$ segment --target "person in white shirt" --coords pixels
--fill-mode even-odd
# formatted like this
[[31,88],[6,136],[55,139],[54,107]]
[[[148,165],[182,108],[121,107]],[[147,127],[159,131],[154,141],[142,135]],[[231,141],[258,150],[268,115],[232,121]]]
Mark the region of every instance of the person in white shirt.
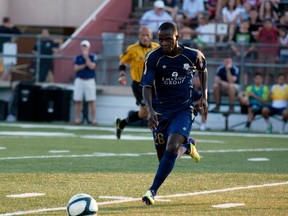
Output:
[[[225,7],[223,7],[222,12],[222,16],[223,22],[228,24],[229,26],[228,41],[232,41],[231,40],[235,31],[235,28],[240,24],[241,18],[242,9],[241,8],[237,6],[237,4],[236,0],[228,0],[228,1]],[[220,38],[220,42],[223,42],[224,38]]]
[[183,21],[184,22],[189,23],[190,28],[191,27],[193,27],[197,26],[197,21],[198,17],[205,9],[203,0],[184,0],[182,7],[182,12],[183,14],[177,17],[177,22],[179,26],[182,26]]
[[145,25],[151,28],[151,29],[154,34],[157,33],[159,27],[162,23],[170,21],[173,21],[173,19],[171,15],[167,12],[164,9],[165,5],[163,1],[159,0],[158,0],[154,2],[154,8],[144,13],[141,18],[139,23],[141,24],[139,25]]

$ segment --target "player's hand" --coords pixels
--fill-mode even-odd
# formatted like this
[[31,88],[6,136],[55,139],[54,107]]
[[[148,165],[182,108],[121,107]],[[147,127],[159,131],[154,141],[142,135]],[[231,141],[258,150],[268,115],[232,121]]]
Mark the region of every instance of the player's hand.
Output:
[[82,55],[85,60],[88,58],[89,58],[89,50],[88,49],[84,49],[82,52]]
[[118,80],[118,83],[122,85],[126,85],[126,76],[120,76]]
[[150,113],[148,110],[148,119],[147,117],[148,122],[148,126],[150,129],[151,130],[155,130],[159,124],[157,115],[154,111],[150,111]]
[[201,109],[201,113],[205,121],[207,120],[208,110],[208,103],[207,99],[206,99],[202,97],[200,102],[199,109]]

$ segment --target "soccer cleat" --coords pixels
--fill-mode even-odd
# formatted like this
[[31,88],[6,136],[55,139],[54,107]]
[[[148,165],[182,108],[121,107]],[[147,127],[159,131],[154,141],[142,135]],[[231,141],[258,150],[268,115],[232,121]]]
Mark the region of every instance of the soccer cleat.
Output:
[[120,126],[121,119],[120,118],[116,118],[115,122],[116,134],[117,139],[120,139],[121,137],[122,130],[123,130]]
[[149,189],[143,197],[142,196],[142,201],[145,202],[146,205],[154,205],[155,201],[154,197],[155,195],[156,194],[152,191],[150,190]]
[[243,132],[247,132],[245,133],[249,132],[250,128],[246,126],[245,126],[243,130]]
[[191,156],[194,160],[197,164],[200,160],[200,156],[198,152],[197,153],[196,144],[196,140],[192,139],[194,138],[189,138],[188,140],[188,144],[190,144],[190,151],[189,156]]

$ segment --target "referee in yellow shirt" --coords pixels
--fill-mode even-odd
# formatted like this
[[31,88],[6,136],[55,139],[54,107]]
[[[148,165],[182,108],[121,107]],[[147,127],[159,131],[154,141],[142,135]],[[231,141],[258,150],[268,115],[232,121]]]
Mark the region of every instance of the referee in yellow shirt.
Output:
[[133,81],[131,86],[133,91],[133,93],[136,99],[136,104],[140,107],[139,111],[132,112],[124,119],[117,118],[115,123],[116,127],[116,133],[117,139],[121,139],[121,134],[124,128],[130,123],[138,121],[142,119],[147,119],[147,111],[143,100],[142,93],[142,87],[140,86],[140,82],[142,77],[145,58],[146,54],[153,49],[159,46],[159,44],[151,41],[152,39],[152,32],[150,28],[146,26],[141,26],[139,30],[138,41],[128,46],[125,53],[121,54],[119,58],[120,58],[119,68],[120,74],[119,83],[126,86],[126,65],[129,64],[130,66],[130,75]]

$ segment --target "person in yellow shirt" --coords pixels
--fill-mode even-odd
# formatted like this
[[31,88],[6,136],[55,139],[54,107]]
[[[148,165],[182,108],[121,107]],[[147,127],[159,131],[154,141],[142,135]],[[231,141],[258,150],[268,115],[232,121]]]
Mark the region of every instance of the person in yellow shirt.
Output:
[[144,65],[145,57],[148,52],[155,48],[159,46],[159,44],[152,41],[152,30],[147,26],[141,26],[139,30],[138,37],[138,41],[133,44],[129,45],[124,53],[120,55],[120,59],[119,68],[120,74],[119,83],[126,86],[126,65],[129,64],[130,66],[130,75],[132,79],[132,83],[131,87],[136,100],[136,104],[141,107],[139,111],[131,112],[129,114],[125,119],[116,118],[115,124],[116,128],[116,135],[117,139],[121,139],[121,134],[123,130],[129,123],[136,122],[142,119],[147,119],[147,111],[143,100],[142,93],[142,87],[140,86],[140,82],[142,77]]
[[272,123],[270,119],[270,116],[276,115],[280,115],[282,116],[283,124],[280,133],[284,133],[285,129],[285,126],[287,122],[288,116],[288,86],[286,83],[286,79],[285,74],[281,73],[279,73],[277,77],[277,84],[274,84],[271,89],[270,93],[270,97],[272,101],[271,106],[264,107],[262,110],[262,114],[267,123],[267,131],[268,133],[272,133]]

